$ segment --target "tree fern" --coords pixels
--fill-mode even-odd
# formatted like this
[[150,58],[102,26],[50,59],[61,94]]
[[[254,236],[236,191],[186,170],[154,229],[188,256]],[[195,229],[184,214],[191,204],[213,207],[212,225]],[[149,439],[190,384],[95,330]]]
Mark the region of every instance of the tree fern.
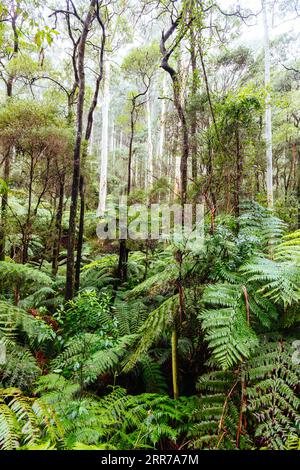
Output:
[[141,358],[143,354],[147,352],[154,342],[174,323],[176,314],[177,314],[179,307],[179,298],[177,294],[164,301],[158,308],[151,312],[146,320],[141,327],[138,333],[138,340],[134,351],[128,360],[124,368],[124,372],[129,371],[137,362]]
[[22,445],[33,445],[38,443],[38,441],[45,437],[52,442],[56,442],[62,437],[61,430],[58,425],[54,413],[46,406],[41,403],[37,400],[29,398],[23,395],[22,392],[15,388],[10,388],[6,389],[0,389],[0,449],[7,450],[12,450],[16,449]]
[[63,372],[73,378],[73,380],[78,381],[83,386],[93,382],[100,376],[118,366],[122,357],[126,354],[129,345],[131,345],[135,338],[133,335],[124,336],[107,343],[107,341],[96,334],[84,333],[71,338],[66,344],[65,350],[52,361],[52,372]]
[[55,334],[51,327],[40,318],[38,318],[30,314],[21,308],[0,300],[0,336],[10,339],[15,339],[19,332],[25,333],[29,341],[33,341],[40,345],[44,341],[54,339]]
[[0,286],[4,289],[10,291],[14,288],[20,292],[22,298],[32,292],[37,290],[38,287],[47,287],[52,286],[53,282],[50,276],[43,272],[39,270],[28,265],[24,265],[16,263],[11,262],[7,262],[1,261],[0,266]]
[[128,293],[127,298],[130,299],[147,294],[153,296],[160,294],[164,294],[173,290],[179,273],[178,268],[175,264],[170,264],[163,272],[159,272],[150,277],[143,282],[138,285]]
[[299,265],[300,259],[300,230],[296,231],[284,236],[280,244],[277,245],[274,251],[274,259],[278,261],[287,261]]
[[203,296],[203,302],[207,305],[216,307],[217,308],[204,309],[200,315],[202,326],[206,333],[205,338],[212,352],[213,357],[222,368],[226,369],[248,357],[257,343],[257,339],[255,334],[247,322],[247,305],[246,305],[243,291],[240,286],[221,284],[206,287]]
[[269,209],[265,208],[254,201],[243,202],[241,206],[242,213],[239,218],[239,238],[249,237],[252,238],[258,248],[267,250],[272,245],[276,245],[286,230],[286,224],[272,213]]
[[288,342],[271,343],[261,344],[257,353],[247,364],[246,375],[247,373],[247,386],[246,390],[247,404],[247,409],[252,413],[256,420],[255,436],[258,440],[260,445],[273,449],[283,449],[290,435],[298,435],[300,438],[300,404],[299,393],[296,392],[300,381],[300,375],[299,366],[292,363],[292,356],[293,350]]
[[241,269],[249,283],[259,283],[260,285],[258,292],[262,294],[276,303],[281,304],[285,307],[297,302],[300,300],[300,272],[298,267],[294,264],[288,261],[278,262],[266,258],[258,257],[253,259],[244,266]]

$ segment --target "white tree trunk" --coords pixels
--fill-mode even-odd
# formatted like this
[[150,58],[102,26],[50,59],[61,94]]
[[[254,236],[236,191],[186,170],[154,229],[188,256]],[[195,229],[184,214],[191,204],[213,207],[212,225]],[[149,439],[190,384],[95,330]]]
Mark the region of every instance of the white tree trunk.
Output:
[[106,205],[107,187],[107,173],[108,151],[108,130],[109,108],[110,95],[109,91],[110,79],[110,66],[107,60],[105,64],[104,89],[103,94],[102,117],[102,128],[101,151],[100,169],[99,192],[99,200],[97,214],[99,217],[103,217],[105,212]]
[[[187,80],[188,70],[188,63],[183,56],[183,52],[182,47],[179,47],[178,67],[178,71],[180,83],[180,99],[182,107],[184,107],[185,97],[184,93]],[[181,189],[181,173],[180,169],[181,163],[181,157],[176,155],[175,157],[174,192],[179,197]],[[178,136],[181,132],[181,126],[178,121]]]
[[152,133],[151,112],[150,96],[148,93],[147,106],[147,123],[148,137],[147,141],[148,151],[148,158],[146,168],[147,173],[146,178],[146,187],[147,187],[151,188],[153,183],[153,150]]
[[265,84],[267,92],[266,100],[265,119],[265,129],[267,170],[266,173],[267,199],[267,203],[269,208],[273,208],[273,173],[272,150],[272,115],[270,99],[270,45],[269,40],[268,17],[268,7],[267,0],[262,0],[263,13],[264,33],[265,64]]
[[114,161],[115,143],[115,125],[114,121],[112,121],[111,128],[110,145],[111,163],[111,168],[113,171],[115,164],[114,166]]
[[175,156],[175,175],[174,188],[174,192],[177,198],[178,197],[180,196],[181,180],[181,170],[180,172],[181,157],[179,156]]
[[[165,134],[165,129],[166,107],[166,100],[162,99],[161,117],[160,122],[160,132],[159,143],[158,154],[158,158],[159,176],[163,175],[163,156],[164,152]],[[164,73],[163,84],[163,98],[166,96],[167,92],[167,75],[168,74]]]

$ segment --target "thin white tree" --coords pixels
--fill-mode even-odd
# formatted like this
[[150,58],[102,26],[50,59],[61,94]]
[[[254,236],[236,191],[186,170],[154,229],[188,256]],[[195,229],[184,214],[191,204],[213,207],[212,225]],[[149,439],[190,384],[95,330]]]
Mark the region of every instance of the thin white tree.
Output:
[[106,205],[107,189],[107,175],[108,153],[109,144],[108,141],[109,110],[110,94],[110,65],[108,61],[106,61],[105,66],[104,86],[103,93],[102,116],[102,129],[101,148],[100,163],[99,167],[100,171],[99,184],[99,198],[97,214],[99,217],[103,217],[105,212]]
[[266,176],[267,198],[267,203],[269,208],[272,209],[273,207],[273,168],[272,145],[272,113],[271,104],[270,87],[271,83],[270,70],[271,59],[270,54],[269,26],[268,25],[268,0],[262,0],[263,15],[264,35],[265,68],[265,78],[266,96],[265,119],[265,128],[266,150]]

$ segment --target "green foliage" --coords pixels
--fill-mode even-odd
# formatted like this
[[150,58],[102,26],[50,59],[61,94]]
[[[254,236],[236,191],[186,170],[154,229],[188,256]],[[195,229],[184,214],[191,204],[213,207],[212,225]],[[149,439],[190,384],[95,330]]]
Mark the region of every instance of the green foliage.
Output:
[[70,336],[77,334],[83,331],[88,332],[94,332],[98,330],[112,334],[116,327],[115,323],[110,315],[110,295],[102,292],[100,300],[95,291],[85,291],[79,294],[76,298],[70,301],[65,305],[64,310],[60,313],[60,317],[63,327],[65,333]]
[[254,258],[241,269],[248,279],[248,282],[255,282],[261,286],[257,291],[278,304],[283,304],[284,308],[298,302],[300,298],[300,286],[299,288],[300,276],[299,269],[294,263],[286,261],[277,262],[269,259],[259,257],[261,258]]
[[239,372],[225,371],[215,371],[202,375],[197,382],[197,389],[204,394],[200,398],[199,403],[194,413],[194,424],[191,430],[191,434],[193,438],[193,447],[199,448],[220,449],[235,449],[239,448],[244,449],[250,448],[251,442],[246,430],[242,428],[241,418],[243,410],[239,395],[241,390]]
[[3,337],[9,340],[17,339],[19,334],[25,334],[28,342],[30,343],[39,345],[48,340],[52,340],[55,338],[55,334],[51,327],[40,318],[34,316],[22,309],[7,302],[0,301],[0,337]]
[[124,367],[124,371],[127,371],[131,369],[145,352],[147,352],[154,342],[158,340],[161,335],[174,323],[179,307],[179,302],[178,295],[174,295],[162,303],[158,308],[151,312],[146,320],[141,327],[138,333],[138,341],[135,350]]
[[276,450],[283,450],[290,435],[298,435],[300,438],[300,401],[297,389],[300,379],[300,373],[299,366],[293,363],[292,358],[293,350],[288,342],[281,341],[279,342],[262,342],[259,349],[254,357],[247,363],[246,370],[246,374],[247,386],[246,390],[247,408],[256,420],[255,435],[261,446]]
[[[283,450],[288,443],[290,436],[299,436],[300,404],[297,389],[299,382],[299,367],[292,362],[292,346],[287,342],[269,342],[262,338],[257,349],[251,358],[238,369],[234,371],[214,371],[200,377],[197,386],[198,390],[206,393],[200,399],[194,418],[196,422],[191,431],[194,439],[193,445],[197,447],[222,448],[243,448],[242,439],[245,445],[251,444],[249,435],[252,434],[252,438],[257,448],[265,448],[277,450]],[[247,431],[244,425],[248,422]]]
[[216,307],[214,309],[210,308],[202,311],[200,318],[202,321],[202,326],[206,333],[205,338],[212,352],[213,357],[222,368],[226,369],[249,357],[252,350],[257,344],[257,340],[255,334],[247,322],[247,308],[245,300],[245,294],[240,286],[215,284],[217,285],[208,286],[204,291],[202,300],[205,304]]
[[124,336],[119,339],[108,338],[97,334],[86,333],[82,333],[69,339],[66,344],[64,351],[57,356],[52,362],[52,368],[53,372],[63,373],[79,383],[83,386],[96,381],[98,377],[117,368],[121,359],[126,353],[127,347],[131,345],[134,339],[133,335]]
[[3,262],[3,260],[0,264],[0,285],[2,290],[11,291],[13,288],[18,290],[22,298],[35,291],[40,287],[50,287],[53,283],[52,278],[43,272],[28,265],[24,265],[16,263],[10,262]]
[[0,449],[5,450],[14,450],[23,445],[31,446],[36,444],[42,439],[46,439],[55,444],[62,436],[62,432],[57,421],[53,410],[38,399],[32,399],[23,395],[21,391],[15,388],[10,388],[6,389],[0,388]]

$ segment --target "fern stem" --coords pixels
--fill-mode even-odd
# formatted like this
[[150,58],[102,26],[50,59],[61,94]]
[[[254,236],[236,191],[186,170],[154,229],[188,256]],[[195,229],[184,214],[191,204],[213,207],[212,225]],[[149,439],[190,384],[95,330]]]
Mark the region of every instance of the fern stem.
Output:
[[177,346],[178,342],[176,326],[175,326],[172,332],[171,344],[172,348],[172,370],[173,390],[173,395],[175,400],[178,399],[179,395],[178,382],[178,371],[177,350]]

